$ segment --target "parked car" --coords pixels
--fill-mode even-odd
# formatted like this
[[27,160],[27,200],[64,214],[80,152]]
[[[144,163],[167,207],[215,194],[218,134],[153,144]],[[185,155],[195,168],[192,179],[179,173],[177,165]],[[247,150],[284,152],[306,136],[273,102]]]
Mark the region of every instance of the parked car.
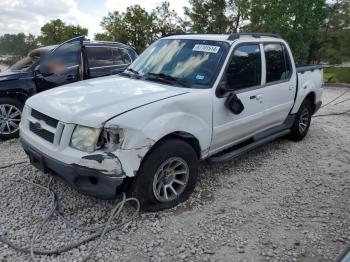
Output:
[[296,67],[288,44],[278,36],[259,34],[235,34],[231,35],[182,35],[170,36],[159,40],[146,49],[122,74],[73,84],[39,94],[27,100],[20,127],[22,145],[32,164],[45,172],[51,171],[79,191],[99,198],[110,199],[115,197],[118,192],[126,190],[131,195],[139,199],[144,210],[154,211],[172,207],[187,199],[195,187],[198,174],[198,161],[206,159],[215,162],[226,161],[282,136],[288,136],[295,141],[302,140],[308,132],[312,115],[321,107],[322,83],[322,66],[312,66]]
[[36,49],[30,52],[28,56],[13,65],[10,69],[0,73],[0,139],[4,139],[18,137],[19,131],[19,123],[24,103],[30,96],[49,89],[66,84],[82,80],[120,73],[138,56],[132,47],[116,42],[101,42],[83,41],[83,37],[79,37],[70,40],[58,46],[49,46]]

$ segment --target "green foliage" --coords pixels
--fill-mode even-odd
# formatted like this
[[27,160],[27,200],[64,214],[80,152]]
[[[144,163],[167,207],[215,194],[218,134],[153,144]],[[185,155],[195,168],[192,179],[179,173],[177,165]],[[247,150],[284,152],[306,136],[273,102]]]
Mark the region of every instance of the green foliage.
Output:
[[325,68],[324,71],[324,81],[328,83],[346,83],[350,84],[350,67],[332,67],[328,68]]
[[59,44],[72,38],[79,36],[87,36],[88,32],[88,29],[84,28],[83,28],[79,25],[76,26],[72,25],[66,25],[62,20],[58,19],[54,20],[52,20],[44,25],[41,29],[41,36],[38,38],[41,44],[45,46],[50,45]]
[[159,37],[160,37],[173,33],[183,33],[185,30],[183,26],[183,22],[182,20],[173,9],[170,9],[170,3],[168,2],[164,2],[159,6],[158,6],[154,9],[152,13],[154,20],[154,28],[155,34]]
[[121,14],[117,11],[108,14],[108,16],[103,18],[101,25],[104,29],[106,33],[99,35],[100,39],[110,39],[134,46],[139,53],[144,49],[146,45],[151,43],[153,39],[153,16],[147,12],[142,8],[138,5],[127,7],[126,12]]
[[131,45],[140,53],[150,44],[156,39],[167,34],[183,32],[181,25],[182,21],[177,15],[175,11],[170,9],[170,5],[169,2],[164,2],[150,13],[138,5],[131,6],[127,8],[126,12],[122,13],[115,11],[108,14],[108,16],[104,17],[101,25],[106,33],[96,35],[95,38],[99,40],[111,40],[120,42]]
[[6,34],[2,36],[0,36],[0,55],[16,55],[23,56],[27,55],[30,51],[38,47],[38,42],[36,37],[30,34],[26,36],[23,32],[18,34]]
[[258,0],[251,0],[250,19],[251,23],[247,28],[249,31],[268,32],[280,34],[284,39],[288,41],[293,51],[295,60],[300,63],[309,62],[310,58],[309,56],[310,50],[318,31],[326,17],[326,4],[325,0],[310,0],[306,1],[300,0],[289,1],[267,0],[262,1]]
[[184,13],[191,20],[187,24],[192,32],[199,33],[227,33],[229,26],[229,19],[226,15],[227,3],[225,0],[189,0],[190,6],[192,7],[184,7]]

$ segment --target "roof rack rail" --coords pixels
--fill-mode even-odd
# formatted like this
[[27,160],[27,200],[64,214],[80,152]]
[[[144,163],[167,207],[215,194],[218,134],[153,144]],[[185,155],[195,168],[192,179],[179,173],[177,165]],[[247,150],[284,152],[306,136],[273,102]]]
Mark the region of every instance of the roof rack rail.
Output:
[[240,38],[240,36],[251,36],[255,38],[266,37],[282,38],[281,37],[281,36],[277,34],[267,33],[232,33],[228,38],[228,40],[236,40]]

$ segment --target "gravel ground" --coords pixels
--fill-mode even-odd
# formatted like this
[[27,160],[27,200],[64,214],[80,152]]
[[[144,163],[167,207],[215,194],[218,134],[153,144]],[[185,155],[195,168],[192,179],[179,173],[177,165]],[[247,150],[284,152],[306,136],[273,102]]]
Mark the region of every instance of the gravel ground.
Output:
[[[283,139],[271,143],[227,163],[210,166],[207,162],[200,165],[200,180],[192,197],[185,203],[171,210],[155,213],[145,213],[120,231],[115,231],[108,234],[98,250],[94,254],[93,260],[106,261],[302,261],[333,261],[350,240],[350,113],[344,115],[314,118],[308,135],[302,142],[296,143]],[[35,224],[45,215],[49,202],[48,194],[18,180],[17,175],[20,169],[28,165],[26,157],[17,140],[0,142],[0,188],[1,202],[0,233],[19,244],[28,245]],[[60,197],[61,205],[66,217],[77,223],[88,225],[105,222],[114,202],[96,200],[79,194],[56,180],[53,187]],[[66,227],[59,218],[55,217],[44,229],[38,239],[38,247],[49,249],[80,239],[87,235]],[[66,253],[56,256],[38,256],[38,261],[80,261],[96,242],[91,242]],[[30,256],[15,251],[0,243],[0,261],[28,261]],[[350,100],[341,104],[328,106],[320,110],[318,114],[346,111],[350,106]],[[42,173],[29,170],[25,175],[29,179],[44,185],[50,179]],[[347,89],[341,88],[330,88],[325,90],[324,101],[329,101]],[[350,91],[341,99],[350,98]]]

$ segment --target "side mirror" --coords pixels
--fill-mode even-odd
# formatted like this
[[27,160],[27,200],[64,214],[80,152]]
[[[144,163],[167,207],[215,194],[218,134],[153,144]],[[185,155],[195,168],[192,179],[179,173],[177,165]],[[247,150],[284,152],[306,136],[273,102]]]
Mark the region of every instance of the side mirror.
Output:
[[237,115],[239,114],[244,110],[244,106],[242,102],[237,96],[236,94],[232,93],[230,93],[226,100],[225,105],[233,114]]

